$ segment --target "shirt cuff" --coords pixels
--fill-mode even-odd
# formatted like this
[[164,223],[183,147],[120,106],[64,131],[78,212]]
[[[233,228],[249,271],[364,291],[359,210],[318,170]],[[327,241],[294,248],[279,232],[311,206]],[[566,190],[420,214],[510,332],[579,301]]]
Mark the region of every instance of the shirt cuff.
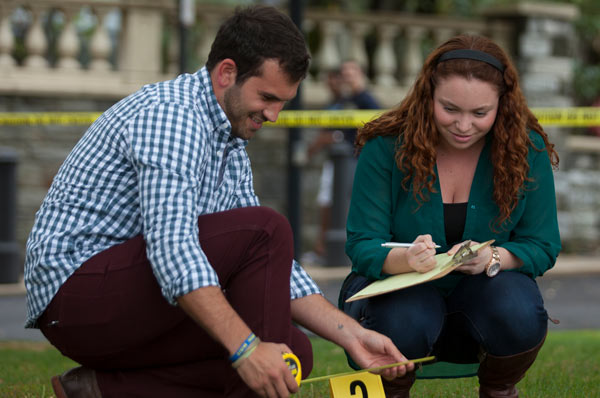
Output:
[[296,260],[293,260],[292,269],[290,280],[290,296],[291,300],[301,298],[309,295],[316,294],[322,294],[322,293],[318,286],[300,265]]

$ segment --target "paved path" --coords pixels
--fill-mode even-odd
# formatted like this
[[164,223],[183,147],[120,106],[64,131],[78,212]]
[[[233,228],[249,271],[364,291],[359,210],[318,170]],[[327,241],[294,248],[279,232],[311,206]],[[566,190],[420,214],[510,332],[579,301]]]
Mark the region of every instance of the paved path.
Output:
[[26,308],[25,301],[25,297],[22,293],[18,295],[0,296],[0,341],[7,340],[18,340],[41,341],[46,339],[38,329],[24,329],[25,314]]
[[[543,277],[537,279],[550,317],[561,320],[559,325],[550,324],[550,330],[587,329],[600,329],[600,261],[593,258],[579,257],[560,257],[556,266]],[[29,330],[23,328],[26,310],[23,284],[7,285],[0,285],[0,340],[19,340],[42,341],[46,339],[38,330]],[[323,290],[325,297],[333,303],[337,305],[337,296],[343,279],[348,271],[344,268],[307,267],[307,270]]]

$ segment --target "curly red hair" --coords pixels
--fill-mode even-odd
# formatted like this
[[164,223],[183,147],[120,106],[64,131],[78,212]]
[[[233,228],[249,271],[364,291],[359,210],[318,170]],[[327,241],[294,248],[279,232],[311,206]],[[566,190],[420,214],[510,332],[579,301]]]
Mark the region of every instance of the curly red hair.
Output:
[[[425,189],[434,193],[436,153],[439,136],[433,117],[433,93],[437,82],[450,76],[459,76],[469,79],[476,79],[490,83],[496,87],[500,96],[498,110],[492,133],[491,160],[493,164],[493,199],[501,211],[495,225],[499,226],[509,219],[519,200],[519,194],[528,178],[529,169],[527,156],[530,145],[529,131],[533,130],[542,137],[553,167],[558,167],[558,155],[543,129],[528,107],[518,81],[518,72],[504,51],[490,39],[480,36],[460,35],[449,40],[433,51],[427,58],[413,86],[404,100],[396,107],[364,125],[359,131],[355,142],[359,151],[369,139],[379,136],[398,136],[398,148],[396,152],[396,164],[406,175],[402,182],[406,190],[412,181],[415,201],[420,204],[428,199]],[[471,49],[485,52],[499,60],[505,66],[504,73],[482,61],[467,59],[453,59],[438,63],[439,57],[446,52],[459,49]]]

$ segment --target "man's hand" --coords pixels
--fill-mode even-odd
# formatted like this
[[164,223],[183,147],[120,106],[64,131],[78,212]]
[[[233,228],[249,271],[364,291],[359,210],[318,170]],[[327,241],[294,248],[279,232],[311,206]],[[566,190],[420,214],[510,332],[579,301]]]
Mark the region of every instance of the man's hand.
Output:
[[[291,306],[293,320],[322,337],[331,341],[344,348],[358,365],[364,368],[382,366],[398,362],[406,361],[405,357],[401,354],[389,338],[379,333],[364,328],[356,321],[335,307],[322,296],[316,294],[293,300]],[[404,375],[408,371],[414,370],[414,364],[398,366],[380,371],[383,376],[390,379]]]
[[276,398],[288,398],[290,394],[298,391],[299,387],[287,365],[282,358],[282,353],[287,352],[292,352],[287,345],[265,342],[261,342],[251,355],[243,361],[237,371],[244,382],[256,393],[261,397]]
[[[251,331],[230,305],[222,293],[219,287],[211,286],[198,289],[178,298],[178,302],[183,310],[188,314],[216,340],[222,343],[230,354],[234,353]],[[240,376],[247,385],[261,397],[285,398],[298,390],[298,386],[282,357],[283,352],[293,352],[284,344],[261,342],[250,356],[243,360],[237,370]]]

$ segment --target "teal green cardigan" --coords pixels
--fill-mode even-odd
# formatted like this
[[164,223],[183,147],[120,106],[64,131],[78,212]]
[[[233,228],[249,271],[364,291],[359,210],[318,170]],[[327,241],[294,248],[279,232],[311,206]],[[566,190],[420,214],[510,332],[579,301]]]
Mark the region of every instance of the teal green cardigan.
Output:
[[[381,247],[381,243],[388,241],[401,242],[412,242],[420,234],[431,234],[435,243],[441,246],[438,252],[444,252],[450,249],[445,237],[444,212],[438,176],[434,185],[436,193],[429,193],[429,199],[418,208],[411,192],[402,188],[403,174],[397,166],[395,159],[396,137],[377,137],[367,142],[362,149],[355,174],[351,202],[347,222],[346,252],[352,262],[352,270],[371,279],[382,279],[388,276],[381,271],[384,261],[390,249]],[[462,240],[471,240],[481,242],[494,239],[496,246],[503,247],[522,260],[524,264],[516,270],[534,278],[541,275],[554,265],[561,248],[552,167],[542,139],[537,133],[531,131],[530,136],[534,148],[529,148],[527,157],[531,181],[526,183],[517,206],[511,215],[510,220],[494,231],[490,224],[498,217],[499,210],[492,197],[493,189],[493,170],[490,157],[491,143],[491,132],[486,139],[486,144],[479,158],[469,196],[465,226]],[[453,273],[435,282],[445,293],[449,292],[463,274]]]

